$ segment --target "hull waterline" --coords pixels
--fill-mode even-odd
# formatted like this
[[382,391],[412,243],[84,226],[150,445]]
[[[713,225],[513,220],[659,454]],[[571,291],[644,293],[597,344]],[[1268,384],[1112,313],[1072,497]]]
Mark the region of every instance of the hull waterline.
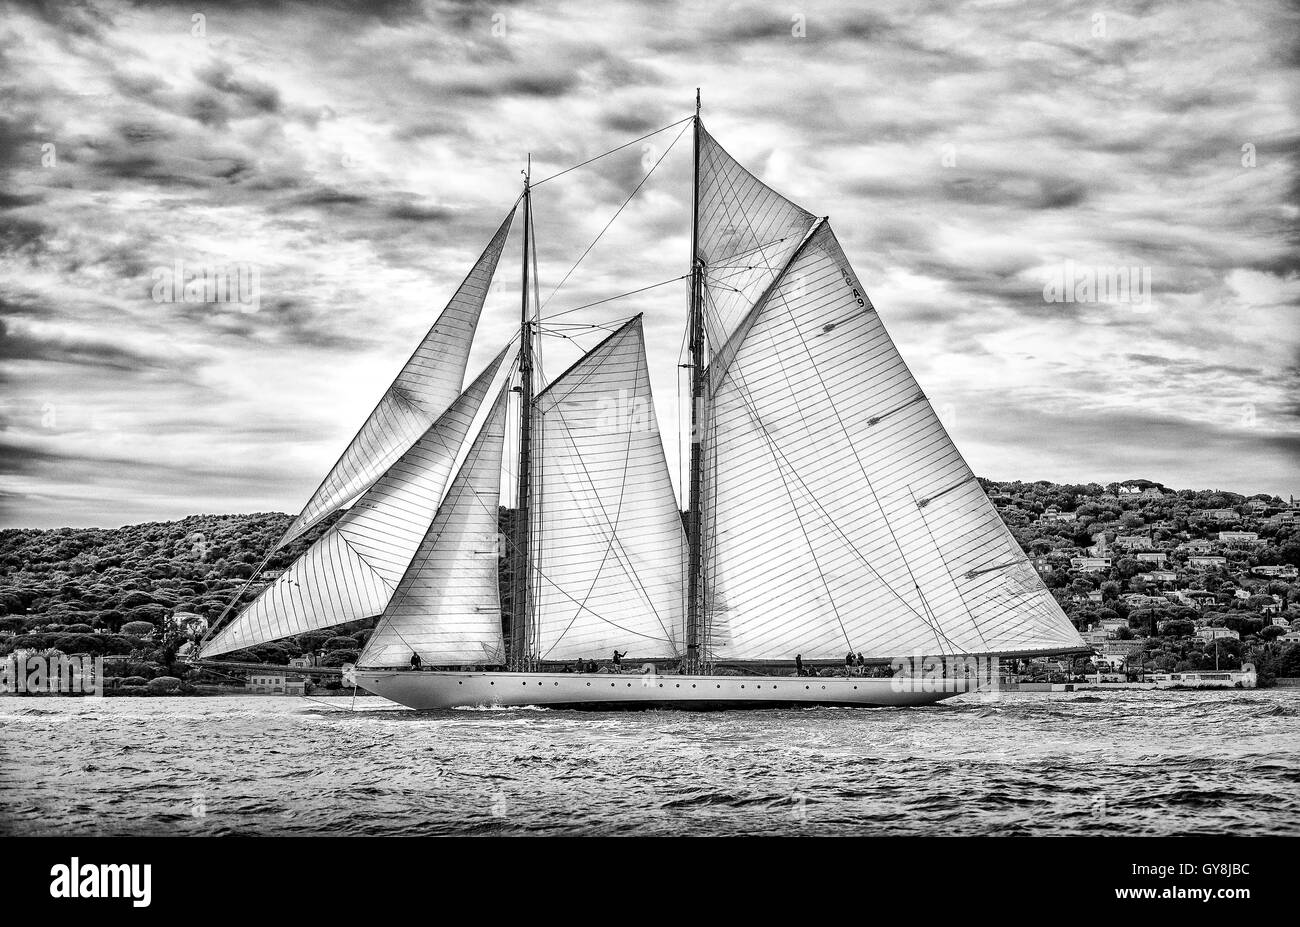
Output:
[[854,677],[784,677],[522,672],[466,672],[358,669],[354,671],[356,684],[370,692],[416,710],[486,707],[539,707],[597,710],[635,710],[658,709],[705,710],[764,709],[806,706],[872,707],[928,705],[976,689],[973,680]]

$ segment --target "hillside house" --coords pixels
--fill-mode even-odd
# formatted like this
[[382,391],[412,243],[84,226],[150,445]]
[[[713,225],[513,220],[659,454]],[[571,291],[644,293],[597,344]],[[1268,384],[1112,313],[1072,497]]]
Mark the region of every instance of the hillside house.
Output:
[[1202,517],[1213,522],[1226,524],[1239,522],[1242,518],[1234,509],[1226,508],[1216,509],[1204,510],[1201,514]]
[[1161,570],[1154,570],[1138,574],[1135,579],[1154,584],[1174,583],[1178,577],[1174,570]]
[[1218,539],[1220,543],[1236,546],[1252,546],[1261,543],[1258,533],[1247,531],[1220,531],[1218,534]]
[[1217,604],[1217,595],[1206,590],[1191,589],[1177,590],[1176,598],[1179,602],[1193,608],[1199,608],[1208,605]]
[[257,694],[280,695],[305,695],[305,682],[301,675],[260,671],[250,675],[246,689]]
[[1085,572],[1097,572],[1110,570],[1111,564],[1111,558],[1107,557],[1073,557],[1070,562],[1072,568]]

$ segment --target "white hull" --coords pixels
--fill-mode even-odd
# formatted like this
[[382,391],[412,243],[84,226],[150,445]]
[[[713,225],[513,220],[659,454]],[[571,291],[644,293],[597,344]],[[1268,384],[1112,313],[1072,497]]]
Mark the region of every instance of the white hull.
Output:
[[695,710],[752,709],[823,705],[863,707],[927,705],[975,689],[974,683],[962,680],[856,677],[810,677],[663,675],[531,672],[466,672],[358,669],[354,671],[357,686],[418,711],[467,707],[545,707],[597,710],[672,709]]

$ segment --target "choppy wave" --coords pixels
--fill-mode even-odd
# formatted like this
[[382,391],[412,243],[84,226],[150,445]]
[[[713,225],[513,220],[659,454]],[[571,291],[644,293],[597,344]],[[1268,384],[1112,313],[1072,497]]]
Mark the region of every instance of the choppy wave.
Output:
[[713,714],[657,711],[624,714],[512,709],[417,714],[372,697],[315,701],[267,698],[0,701],[0,833],[17,834],[946,834],[1145,834],[1252,833],[1300,834],[1300,691],[1262,690],[1228,695],[1190,692],[1036,693],[973,696],[922,709],[797,709]]

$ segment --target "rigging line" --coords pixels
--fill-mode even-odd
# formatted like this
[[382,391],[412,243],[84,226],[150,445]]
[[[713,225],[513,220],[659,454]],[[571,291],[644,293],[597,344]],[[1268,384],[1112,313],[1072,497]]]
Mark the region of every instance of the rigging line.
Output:
[[687,126],[683,126],[677,135],[638,183],[601,230],[582,253],[545,300],[540,303],[538,309],[539,320],[545,307],[564,285],[578,267],[616,220],[622,212],[650,178],[685,132]]
[[607,321],[583,323],[569,322],[550,322],[542,323],[544,328],[577,328],[584,329],[595,328],[615,330],[635,316],[613,319]]
[[685,274],[630,291],[601,299],[594,302],[582,305],[556,313],[544,319],[543,324],[555,324],[554,320],[569,314],[600,305],[604,303],[634,295],[665,285],[689,278],[691,274]]
[[[756,245],[748,249],[718,258],[710,266],[716,267],[721,266],[728,266],[727,262],[748,256],[785,241],[792,237],[787,235],[767,242]],[[729,265],[732,266],[741,266],[739,265]]]
[[576,335],[572,336],[558,332],[552,332],[541,330],[537,333],[543,337],[559,339],[572,342],[581,349],[581,345],[578,344],[577,339],[583,335]]
[[718,289],[726,290],[744,295],[744,291],[726,284],[719,282],[715,280],[711,285],[713,288]]
[[535,188],[541,185],[619,151],[683,123],[687,123],[694,119],[693,115],[654,130],[647,134],[632,140],[542,179],[531,183],[531,187]]

